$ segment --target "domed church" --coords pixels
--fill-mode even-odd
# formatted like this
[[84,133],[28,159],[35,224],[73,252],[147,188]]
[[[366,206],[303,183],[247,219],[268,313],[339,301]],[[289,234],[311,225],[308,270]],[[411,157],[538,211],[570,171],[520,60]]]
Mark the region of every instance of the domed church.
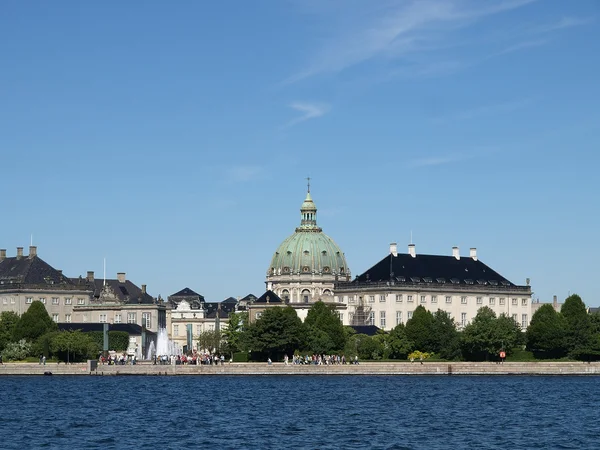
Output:
[[344,253],[330,237],[323,233],[322,229],[317,224],[317,209],[310,193],[310,183],[308,189],[306,197],[301,206],[301,221],[295,232],[280,244],[273,256],[267,272],[266,280],[267,290],[272,291],[286,303],[292,304],[310,304],[320,300],[327,302],[333,302],[333,288],[336,281],[349,281],[351,273],[348,267]]

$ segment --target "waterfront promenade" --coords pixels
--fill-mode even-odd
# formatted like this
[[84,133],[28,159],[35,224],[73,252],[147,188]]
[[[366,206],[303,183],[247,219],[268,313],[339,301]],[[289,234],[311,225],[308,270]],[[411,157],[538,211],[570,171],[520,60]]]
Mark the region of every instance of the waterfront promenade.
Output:
[[155,365],[143,362],[135,365],[98,365],[97,370],[90,370],[89,363],[67,364],[7,363],[0,365],[0,375],[42,375],[46,372],[56,375],[118,376],[137,375],[159,376],[192,375],[358,375],[396,375],[400,376],[421,375],[600,375],[600,362],[589,363],[575,362],[507,362],[500,364],[489,362],[451,362],[447,363],[435,362],[415,363],[405,362],[362,362],[358,365],[286,365],[280,362],[269,365],[265,363],[227,363],[217,366],[195,365]]

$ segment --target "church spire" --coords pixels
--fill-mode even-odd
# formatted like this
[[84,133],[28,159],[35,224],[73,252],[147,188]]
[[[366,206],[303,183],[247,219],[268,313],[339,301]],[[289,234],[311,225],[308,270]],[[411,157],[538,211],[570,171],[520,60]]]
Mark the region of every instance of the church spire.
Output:
[[323,230],[317,226],[317,209],[314,203],[310,194],[310,177],[307,177],[307,192],[306,197],[301,207],[301,222],[300,226],[295,231],[308,231],[319,232]]

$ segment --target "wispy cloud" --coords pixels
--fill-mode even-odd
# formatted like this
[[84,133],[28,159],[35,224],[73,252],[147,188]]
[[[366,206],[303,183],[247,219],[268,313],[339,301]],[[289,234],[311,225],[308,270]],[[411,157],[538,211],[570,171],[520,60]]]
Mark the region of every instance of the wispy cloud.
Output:
[[374,8],[377,13],[359,8],[339,8],[342,13],[355,15],[352,19],[340,20],[344,25],[336,31],[317,53],[309,65],[304,69],[288,78],[285,82],[291,83],[320,74],[340,72],[367,61],[377,58],[397,59],[410,53],[433,50],[442,46],[447,46],[447,38],[449,33],[473,24],[489,16],[524,6],[536,0],[513,0],[492,2],[447,0],[417,0],[413,1],[392,1],[384,3],[387,7]]
[[234,166],[227,169],[227,178],[230,182],[234,182],[239,183],[251,181],[258,178],[262,172],[262,168],[258,166],[252,165],[241,165],[239,166]]
[[520,42],[516,44],[509,46],[502,50],[490,56],[498,56],[534,47],[538,47],[546,44],[549,40],[543,39],[539,40],[529,41]]
[[326,104],[312,103],[296,102],[289,105],[289,107],[301,113],[300,116],[293,119],[287,123],[284,127],[285,128],[293,126],[305,121],[323,116],[325,114],[330,111],[331,107]]
[[558,22],[535,26],[530,29],[530,33],[542,34],[574,27],[589,24],[595,20],[592,18],[584,18],[566,17],[562,17]]
[[525,99],[512,101],[479,106],[473,108],[455,112],[443,117],[435,119],[436,122],[446,122],[450,120],[469,120],[487,116],[492,116],[500,114],[504,114],[516,111],[525,108],[533,103],[533,99]]

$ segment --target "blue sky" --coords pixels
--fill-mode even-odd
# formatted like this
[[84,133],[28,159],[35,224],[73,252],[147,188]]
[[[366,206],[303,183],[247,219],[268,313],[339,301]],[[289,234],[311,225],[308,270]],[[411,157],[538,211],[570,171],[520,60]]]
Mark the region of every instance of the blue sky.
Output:
[[120,271],[155,295],[167,296],[188,285],[211,301],[264,292],[265,274],[274,250],[297,226],[308,174],[312,179],[312,195],[319,209],[319,223],[344,251],[353,274],[361,273],[386,255],[392,240],[405,252],[412,231],[417,253],[451,254],[451,247],[477,247],[480,259],[518,285],[530,277],[535,298],[546,301],[578,292],[588,305],[600,305],[598,274],[600,99],[600,3],[594,0],[502,1],[274,1],[243,2],[3,2],[0,11],[0,154],[3,194],[0,198],[0,246],[14,256],[16,246],[28,247],[31,233],[40,257],[72,277],[92,270],[101,275],[104,256],[110,277]]

